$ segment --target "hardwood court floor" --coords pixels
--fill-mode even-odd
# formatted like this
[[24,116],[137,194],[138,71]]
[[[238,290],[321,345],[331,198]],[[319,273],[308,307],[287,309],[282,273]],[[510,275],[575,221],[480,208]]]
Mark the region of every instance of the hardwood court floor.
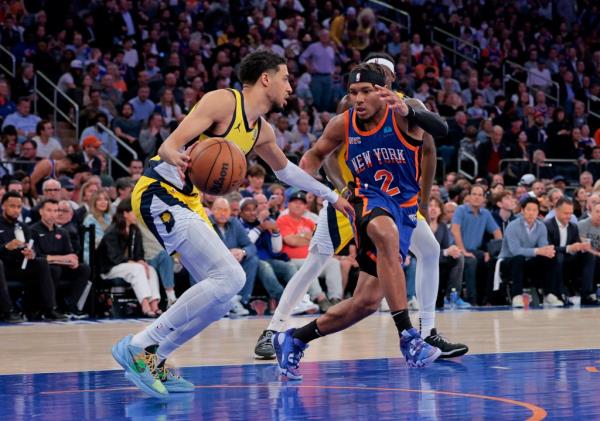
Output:
[[[570,309],[438,312],[437,317],[438,330],[453,341],[467,344],[470,348],[469,354],[479,354],[600,348],[600,309],[575,309]],[[73,323],[38,323],[0,327],[0,374],[72,372],[113,369],[119,368],[110,355],[111,345],[125,335],[136,332],[146,325],[145,321],[130,320],[124,321]],[[246,318],[234,320],[223,319],[215,323],[175,353],[171,362],[177,366],[228,365],[263,363],[254,359],[253,350],[256,339],[268,323],[268,318]],[[313,342],[305,354],[303,362],[314,361],[350,360],[400,357],[397,333],[388,313],[378,313],[345,331]],[[299,326],[310,321],[309,317],[293,318],[293,326]]]

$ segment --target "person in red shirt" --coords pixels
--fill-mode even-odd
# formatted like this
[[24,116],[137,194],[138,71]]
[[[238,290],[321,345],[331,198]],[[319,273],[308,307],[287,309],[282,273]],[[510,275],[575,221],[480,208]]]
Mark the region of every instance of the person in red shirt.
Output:
[[[300,269],[308,255],[310,242],[316,226],[312,220],[304,216],[307,208],[306,193],[299,191],[290,196],[288,204],[288,213],[281,215],[277,220],[277,225],[281,233],[283,241],[283,247],[282,252],[287,254],[293,264]],[[327,287],[327,297],[323,292],[317,279],[312,282],[308,291],[310,298],[318,304],[322,312],[326,312],[332,305],[342,300],[342,280],[340,264],[338,260],[330,258],[321,275],[325,276]]]

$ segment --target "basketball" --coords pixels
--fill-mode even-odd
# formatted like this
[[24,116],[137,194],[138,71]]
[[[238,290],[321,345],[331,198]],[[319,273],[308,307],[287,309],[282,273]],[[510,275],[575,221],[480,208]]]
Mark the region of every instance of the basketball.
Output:
[[209,138],[195,144],[190,154],[190,166],[188,170],[188,174],[191,181],[199,190],[205,193],[213,195],[223,195],[229,192],[237,189],[244,179],[247,169],[246,158],[240,149],[232,143],[222,138]]

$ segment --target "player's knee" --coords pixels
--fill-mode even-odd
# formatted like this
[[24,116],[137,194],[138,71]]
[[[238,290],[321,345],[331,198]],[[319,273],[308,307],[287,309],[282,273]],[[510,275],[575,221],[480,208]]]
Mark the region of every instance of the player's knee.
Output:
[[224,282],[225,286],[223,291],[224,295],[233,296],[235,295],[243,288],[246,281],[246,275],[242,267],[238,264],[234,265],[232,264],[222,269],[224,270],[223,277],[226,282]]
[[372,314],[378,310],[381,301],[381,297],[367,296],[360,297],[356,297],[356,307],[358,312],[365,316]]

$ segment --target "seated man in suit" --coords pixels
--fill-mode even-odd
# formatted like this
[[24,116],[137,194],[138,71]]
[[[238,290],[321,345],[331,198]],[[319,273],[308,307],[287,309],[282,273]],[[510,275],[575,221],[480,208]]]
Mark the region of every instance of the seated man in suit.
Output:
[[[590,242],[581,242],[579,233],[578,226],[570,221],[574,208],[572,200],[564,197],[557,201],[555,208],[555,217],[545,222],[548,230],[548,242],[556,247],[557,254],[554,262],[556,266],[550,271],[555,277],[554,284],[561,296],[565,290],[565,280],[574,281],[576,276],[582,276],[581,292],[581,302],[585,305],[596,305],[595,300],[591,297],[593,286],[594,256],[590,253],[592,246]],[[564,296],[563,301],[568,305],[568,299]]]
[[554,245],[548,245],[547,229],[543,222],[537,219],[539,212],[539,201],[533,197],[527,197],[522,204],[522,214],[514,220],[509,223],[505,230],[501,251],[499,256],[502,260],[501,269],[505,274],[510,274],[511,283],[512,308],[524,308],[523,295],[523,282],[526,275],[534,279],[534,283],[543,285],[546,295],[545,304],[554,306],[563,305],[556,296],[550,293],[552,277],[545,275],[549,273],[544,269],[555,255]]

